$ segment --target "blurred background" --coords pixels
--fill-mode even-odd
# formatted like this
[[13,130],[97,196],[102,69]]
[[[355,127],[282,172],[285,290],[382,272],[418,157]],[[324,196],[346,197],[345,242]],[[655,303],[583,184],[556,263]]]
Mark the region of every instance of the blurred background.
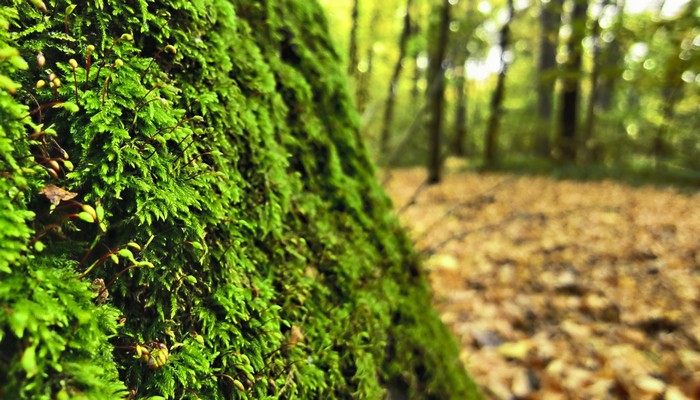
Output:
[[700,398],[700,317],[700,209],[700,25],[700,0],[383,0],[321,0],[327,10],[330,28],[349,77],[350,87],[361,114],[361,132],[382,172],[381,180],[423,258],[433,292],[433,304],[462,345],[462,359],[487,399],[651,399],[684,400]]
[[428,165],[430,181],[439,182],[446,157],[459,156],[469,166],[526,169],[541,169],[572,164],[628,174],[666,175],[676,179],[697,181],[700,168],[700,9],[698,0],[497,0],[491,1],[469,0],[321,0],[328,14],[330,28],[344,61],[362,121],[362,132],[376,161],[382,166]]

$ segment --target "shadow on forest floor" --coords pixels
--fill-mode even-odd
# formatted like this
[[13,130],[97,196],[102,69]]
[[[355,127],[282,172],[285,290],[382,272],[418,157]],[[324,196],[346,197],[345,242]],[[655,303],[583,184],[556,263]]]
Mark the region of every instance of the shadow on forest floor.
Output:
[[419,250],[426,255],[426,268],[434,293],[434,303],[446,323],[462,343],[462,359],[488,399],[564,399],[687,399],[700,398],[700,213],[700,192],[680,192],[677,188],[637,187],[610,181],[557,180],[548,177],[498,172],[473,173],[458,165],[450,165],[446,177],[440,185],[424,186],[426,172],[420,168],[393,170],[386,187]]

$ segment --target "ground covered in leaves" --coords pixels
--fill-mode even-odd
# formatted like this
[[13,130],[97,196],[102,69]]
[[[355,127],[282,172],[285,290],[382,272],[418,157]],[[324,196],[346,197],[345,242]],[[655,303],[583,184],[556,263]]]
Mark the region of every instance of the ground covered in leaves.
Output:
[[488,399],[700,399],[700,193],[684,194],[672,189],[636,188],[613,182],[578,182],[502,174],[450,173],[439,186],[422,186],[426,175],[422,169],[394,170],[384,185],[393,199],[403,223],[410,229],[419,249],[427,254],[427,268],[434,291],[434,302],[444,320],[461,341],[463,360]]

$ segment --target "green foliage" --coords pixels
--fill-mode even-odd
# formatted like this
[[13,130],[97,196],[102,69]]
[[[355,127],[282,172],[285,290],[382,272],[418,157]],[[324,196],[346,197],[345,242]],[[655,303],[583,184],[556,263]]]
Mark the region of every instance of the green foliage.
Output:
[[[566,78],[578,80],[580,90],[577,110],[578,162],[612,169],[620,165],[653,164],[660,180],[664,174],[683,170],[691,174],[700,168],[700,145],[696,133],[700,119],[697,107],[700,90],[700,47],[697,40],[698,0],[672,4],[628,1],[624,11],[619,9],[624,3],[610,1],[602,8],[590,2],[586,20],[575,24],[577,29],[586,27],[582,44],[583,66],[580,72],[565,71],[561,64],[567,59],[564,47],[571,29],[570,2],[515,2],[516,12],[511,27],[512,45],[506,57],[509,61],[506,96],[499,124],[502,128],[498,144],[503,156],[555,158],[563,108],[556,101],[549,106],[548,94],[560,99],[561,83],[552,88],[548,85]],[[367,106],[362,117],[362,130],[374,159],[383,164],[391,157],[394,166],[424,164],[429,134],[422,129],[423,100],[429,83],[424,75],[430,42],[427,38],[431,2],[412,2],[413,35],[409,44],[409,56],[404,59],[403,72],[396,88],[396,108],[389,154],[380,146],[381,118],[399,48],[398,40],[405,1],[392,0],[360,6],[358,36],[360,62],[357,83],[368,87],[366,95],[357,97]],[[497,82],[498,65],[497,32],[502,23],[506,1],[453,1],[445,76],[448,89],[445,95],[445,153],[450,153],[452,140],[459,130],[457,112],[460,91],[467,97],[466,134],[465,141],[468,155],[473,158],[483,152],[484,134],[490,113],[489,101]],[[349,40],[352,1],[343,2],[320,0],[329,12],[336,41],[344,48]],[[546,39],[555,44],[558,67],[540,71],[541,43]],[[554,34],[544,35],[540,10],[546,5],[554,14]],[[464,55],[468,56],[465,87],[461,80]]]
[[0,16],[14,20],[10,34],[3,29],[0,46],[17,48],[28,64],[15,58],[0,59],[2,76],[17,82],[11,91],[0,89],[0,111],[14,117],[2,119],[3,190],[17,194],[0,215],[10,228],[0,230],[0,304],[2,308],[0,346],[0,394],[14,398],[121,398],[127,395],[142,398],[380,398],[390,382],[403,382],[414,398],[468,398],[476,393],[455,357],[454,343],[429,307],[429,295],[415,264],[411,247],[388,212],[390,205],[377,183],[356,130],[357,120],[318,4],[300,1],[278,2],[272,5],[251,1],[98,1],[80,5],[58,0],[47,11],[18,0]]
[[16,14],[13,9],[2,7],[0,11],[0,178],[0,191],[4,194],[0,199],[0,273],[11,273],[10,265],[18,260],[26,249],[26,244],[31,232],[25,221],[33,216],[23,203],[24,197],[22,191],[27,189],[28,182],[26,176],[34,172],[28,167],[23,170],[19,160],[28,154],[28,147],[26,143],[16,143],[23,136],[24,126],[31,123],[27,118],[23,118],[27,112],[27,107],[21,105],[14,100],[12,95],[21,87],[8,76],[18,71],[26,70],[28,66],[16,48],[11,46],[10,37],[8,30],[10,22],[16,18]]

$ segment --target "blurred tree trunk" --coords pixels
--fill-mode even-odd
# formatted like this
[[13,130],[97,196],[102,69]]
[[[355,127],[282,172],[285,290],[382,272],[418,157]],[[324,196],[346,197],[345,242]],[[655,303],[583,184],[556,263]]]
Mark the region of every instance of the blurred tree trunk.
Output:
[[467,106],[468,100],[466,83],[467,81],[465,64],[468,57],[466,55],[462,58],[460,58],[461,63],[456,70],[456,79],[455,86],[456,92],[455,127],[455,133],[453,138],[452,151],[456,156],[462,157],[466,155],[465,141],[467,136]]
[[573,9],[571,13],[571,34],[567,46],[568,57],[563,70],[562,83],[560,124],[558,149],[560,153],[558,158],[563,161],[575,161],[577,150],[577,117],[578,109],[582,60],[582,42],[585,36],[586,30],[588,0],[573,0]]
[[[369,88],[372,76],[373,69],[374,47],[372,42],[367,48],[365,59],[358,63],[356,93],[355,92],[357,110],[361,113],[366,109],[370,97]],[[371,25],[375,26],[379,18],[379,10],[376,8],[373,14]]]
[[392,74],[389,87],[389,91],[385,105],[383,120],[383,124],[381,134],[380,149],[382,156],[386,156],[389,152],[389,147],[391,136],[391,131],[393,120],[394,109],[400,74],[401,74],[403,61],[406,55],[407,44],[411,34],[411,16],[410,12],[411,4],[411,0],[406,0],[406,5],[403,28],[399,40],[399,55]]
[[369,83],[371,78],[373,66],[373,60],[374,54],[373,45],[370,45],[367,49],[365,60],[362,62],[366,62],[366,68],[361,68],[363,69],[358,71],[356,90],[356,105],[359,112],[362,113],[366,108],[370,97],[369,90]]
[[597,109],[608,111],[611,109],[615,86],[620,77],[623,69],[622,64],[622,52],[620,40],[623,25],[624,15],[625,0],[619,0],[613,5],[616,9],[616,16],[613,25],[607,30],[614,35],[612,40],[602,49],[599,59],[600,72],[598,82],[596,103]]
[[561,14],[564,0],[551,0],[547,3],[540,2],[540,23],[541,27],[539,48],[538,69],[538,115],[543,124],[543,129],[538,132],[535,141],[535,151],[537,155],[546,156],[550,155],[550,146],[549,142],[551,126],[551,119],[553,107],[553,100],[556,78],[556,55],[559,38],[559,32],[561,25]]
[[[424,76],[424,68],[421,66],[419,61],[426,46],[413,44],[412,46],[409,46],[410,56],[413,61],[413,71],[411,91],[411,99],[413,104],[416,105],[421,102],[420,95],[421,97],[420,83]],[[423,28],[421,25],[421,21],[425,21],[429,18],[421,14],[420,1],[417,8],[415,7],[411,29],[411,38],[420,38]]]
[[600,59],[602,40],[600,33],[600,19],[606,6],[609,4],[609,0],[601,0],[599,15],[594,19],[590,35],[592,44],[592,49],[590,81],[590,89],[587,103],[585,129],[581,142],[582,156],[587,162],[595,152],[596,146],[594,142],[595,118],[597,110],[599,91],[599,80],[601,65]]
[[441,5],[437,5],[434,14],[439,16],[439,20],[431,21],[431,26],[428,45],[429,53],[429,61],[427,77],[428,85],[426,91],[427,104],[429,113],[427,127],[429,139],[428,170],[428,183],[437,183],[441,180],[442,158],[441,152],[442,142],[442,127],[445,85],[443,65],[447,47],[450,17],[450,0],[443,0]]
[[662,93],[663,104],[661,112],[664,121],[657,126],[656,134],[653,144],[653,152],[655,159],[655,164],[658,171],[662,157],[670,155],[671,151],[668,142],[668,137],[669,127],[673,122],[675,114],[675,108],[682,95],[683,85],[680,77],[683,71],[675,68],[679,63],[675,63],[666,71]]
[[507,18],[502,27],[500,33],[499,45],[501,50],[501,70],[498,76],[497,84],[492,96],[490,106],[490,114],[485,137],[485,147],[484,162],[488,167],[496,164],[498,156],[498,138],[499,124],[502,113],[502,105],[505,94],[505,82],[508,66],[505,56],[509,43],[510,24],[513,18],[514,12],[513,0],[508,0],[507,5]]
[[[455,155],[462,157],[466,155],[465,141],[468,133],[467,118],[468,93],[467,82],[467,74],[466,63],[469,57],[469,51],[465,44],[456,49],[455,72],[456,79],[455,83],[456,97],[455,120],[455,126],[452,146],[452,150]],[[467,11],[466,20],[470,17],[473,10],[474,1],[470,0],[467,5]],[[469,28],[467,34],[471,34],[474,28]]]
[[414,70],[413,71],[411,91],[411,98],[413,103],[417,104],[419,100],[420,90],[420,82],[422,78],[422,71],[419,60],[421,55],[421,51],[416,49],[412,57],[414,62],[413,63]]
[[349,45],[348,64],[347,71],[349,77],[354,77],[357,71],[358,58],[357,53],[357,34],[359,23],[359,0],[354,0],[351,14],[351,18],[352,22],[350,34]]

